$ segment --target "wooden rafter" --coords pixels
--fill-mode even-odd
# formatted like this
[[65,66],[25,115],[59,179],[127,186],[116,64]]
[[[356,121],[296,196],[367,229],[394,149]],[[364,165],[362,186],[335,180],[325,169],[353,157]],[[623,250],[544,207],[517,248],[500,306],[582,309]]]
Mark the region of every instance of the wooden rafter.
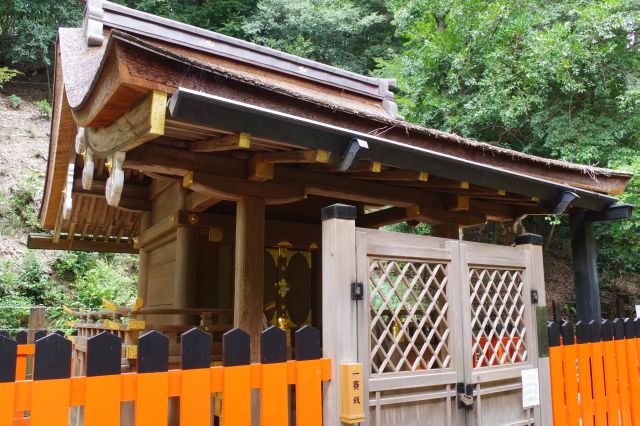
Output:
[[349,176],[352,177],[365,180],[379,180],[398,181],[402,182],[407,181],[411,182],[416,181],[427,182],[429,179],[429,174],[426,172],[418,172],[407,170],[394,169],[392,170],[383,170],[377,173],[373,172],[364,172],[350,173]]
[[222,137],[199,141],[195,141],[190,144],[190,150],[194,152],[217,152],[242,149],[249,149],[251,146],[251,137],[249,133],[242,132],[240,133],[227,135]]

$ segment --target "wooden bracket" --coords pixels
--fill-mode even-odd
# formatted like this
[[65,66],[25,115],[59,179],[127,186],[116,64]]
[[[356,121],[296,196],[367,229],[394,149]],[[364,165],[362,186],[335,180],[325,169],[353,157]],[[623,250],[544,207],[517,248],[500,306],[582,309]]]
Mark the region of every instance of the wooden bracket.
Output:
[[75,140],[75,150],[77,154],[82,156],[84,163],[82,175],[82,188],[86,190],[90,190],[93,182],[94,168],[94,159],[93,152],[89,146],[88,148],[86,137],[86,132],[85,128],[79,128]]
[[85,129],[85,138],[87,146],[98,156],[107,156],[116,151],[127,151],[150,140],[154,139],[164,134],[167,93],[154,90],[146,96],[122,116],[106,127]]
[[108,205],[113,206],[118,206],[121,197],[124,184],[124,174],[123,165],[125,158],[125,152],[119,151],[113,154],[110,159],[107,167],[110,169],[110,175],[106,182],[105,193]]
[[72,196],[73,190],[74,173],[75,169],[75,155],[72,155],[68,164],[66,184],[63,192],[64,198],[62,210],[62,220],[70,220],[71,214],[73,207],[73,200]]
[[249,179],[254,180],[261,181],[273,179],[274,175],[275,164],[308,163],[316,163],[325,164],[329,162],[331,153],[325,150],[319,149],[287,151],[260,153],[256,154],[249,160],[248,167],[248,175]]

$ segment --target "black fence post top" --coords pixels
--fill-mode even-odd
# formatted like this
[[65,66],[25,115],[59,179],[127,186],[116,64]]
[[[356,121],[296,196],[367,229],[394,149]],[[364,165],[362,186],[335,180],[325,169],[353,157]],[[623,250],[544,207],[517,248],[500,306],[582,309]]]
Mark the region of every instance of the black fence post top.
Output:
[[560,327],[562,336],[562,340],[563,346],[571,345],[575,343],[575,337],[573,324],[565,320]]
[[17,342],[9,337],[0,334],[0,383],[15,382],[17,348]]
[[589,341],[592,343],[596,343],[601,341],[602,337],[601,326],[600,321],[594,320],[590,320],[589,323]]
[[624,323],[622,318],[617,318],[612,321],[614,332],[614,339],[617,340],[623,340],[625,336],[624,329]]
[[558,323],[553,321],[548,321],[548,329],[549,347],[553,347],[560,346],[560,327]]
[[34,333],[34,342],[36,342],[38,340],[47,336],[47,334],[46,330],[39,330]]
[[635,333],[635,329],[633,319],[629,318],[625,318],[624,321],[624,330],[625,338],[630,339],[636,338]]
[[635,334],[637,338],[640,338],[640,317],[633,320],[634,323],[635,333]]
[[261,364],[269,364],[287,362],[286,332],[275,326],[271,326],[261,333]]
[[16,333],[16,340],[18,344],[27,344],[27,339],[28,333],[25,331],[23,330]]
[[321,351],[320,334],[319,330],[309,325],[306,325],[296,331],[295,336],[296,347],[295,348],[296,360],[300,361],[320,359],[322,355]]
[[589,343],[590,339],[590,328],[589,324],[584,321],[578,321],[575,326],[576,342],[578,344]]
[[239,328],[235,328],[223,334],[223,365],[226,367],[248,365],[250,364],[250,338],[249,334]]
[[210,334],[198,328],[195,327],[182,334],[181,339],[181,368],[184,370],[209,368],[211,364],[211,353],[212,339]]
[[121,338],[108,332],[104,331],[99,334],[88,339],[87,342],[87,371],[86,375],[89,377],[96,376],[115,375],[120,374],[121,370],[122,342]]
[[613,325],[611,321],[604,319],[603,319],[601,323],[601,336],[603,341],[609,341],[613,340],[614,332]]
[[168,337],[155,330],[151,330],[138,338],[138,373],[149,373],[164,372],[168,371],[168,353],[169,341]]
[[33,374],[34,380],[43,380],[62,379],[70,377],[72,344],[71,341],[55,333],[38,339],[35,343],[35,349],[34,372]]

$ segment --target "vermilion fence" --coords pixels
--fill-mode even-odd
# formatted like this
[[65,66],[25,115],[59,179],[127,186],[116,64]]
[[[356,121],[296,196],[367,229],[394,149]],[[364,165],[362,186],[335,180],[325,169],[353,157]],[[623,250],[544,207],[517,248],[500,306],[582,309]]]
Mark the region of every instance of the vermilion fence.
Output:
[[575,327],[565,320],[562,324],[550,322],[548,328],[554,425],[596,426],[607,425],[640,426],[640,319],[617,319],[612,321],[604,320],[600,323],[595,321],[587,323],[578,321]]
[[181,425],[212,425],[211,395],[217,392],[222,394],[222,425],[250,426],[252,413],[252,389],[260,389],[260,412],[261,424],[267,426],[289,426],[290,406],[288,385],[295,385],[295,409],[296,425],[322,425],[321,382],[331,379],[331,359],[321,359],[320,336],[317,329],[307,326],[296,331],[296,361],[287,361],[286,337],[283,331],[273,327],[264,331],[261,337],[261,364],[250,364],[249,335],[240,329],[231,330],[223,336],[223,366],[210,368],[211,336],[202,330],[193,329],[183,334],[181,341],[181,370],[168,370],[169,338],[152,330],[138,339],[138,372],[121,374],[121,338],[105,332],[91,338],[87,342],[87,376],[70,377],[72,342],[59,335],[52,334],[35,341],[33,360],[33,380],[23,380],[19,364],[21,345],[7,337],[0,335],[0,426],[27,424],[34,426],[68,426],[70,407],[83,407],[83,424],[89,426],[120,425],[121,402],[131,401],[135,403],[135,426],[167,425],[169,418],[169,397],[179,397],[179,421]]

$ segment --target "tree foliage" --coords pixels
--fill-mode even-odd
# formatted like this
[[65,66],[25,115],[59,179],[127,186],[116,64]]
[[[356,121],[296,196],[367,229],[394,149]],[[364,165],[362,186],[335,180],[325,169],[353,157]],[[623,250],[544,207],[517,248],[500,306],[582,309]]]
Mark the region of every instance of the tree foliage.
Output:
[[36,71],[53,63],[54,43],[58,28],[68,26],[79,26],[81,22],[82,8],[77,0],[1,0],[0,5],[0,65],[9,65],[24,71]]
[[[405,50],[391,61],[382,61],[378,73],[398,77],[401,108],[410,121],[534,154],[587,164],[640,172],[640,55],[636,34],[640,33],[640,2],[627,0],[549,2],[536,0],[458,2],[450,0],[393,1],[396,30],[405,40]],[[640,218],[636,212],[634,220],[602,225],[599,230],[603,266],[620,271],[640,271]],[[640,199],[637,179],[622,200],[637,203]]]
[[260,0],[255,13],[248,18],[243,28],[248,37],[253,41],[273,48],[360,73],[368,73],[375,65],[375,58],[388,57],[399,45],[390,22],[391,17],[383,2],[379,0],[356,1],[346,0]]

